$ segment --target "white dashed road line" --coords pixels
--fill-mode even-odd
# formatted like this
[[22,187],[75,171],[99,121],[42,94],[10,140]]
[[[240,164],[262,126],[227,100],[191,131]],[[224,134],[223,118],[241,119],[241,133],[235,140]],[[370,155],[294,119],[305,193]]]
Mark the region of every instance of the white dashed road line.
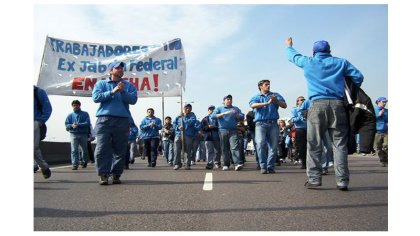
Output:
[[206,191],[211,191],[213,188],[213,177],[212,173],[206,173],[205,179],[204,181],[203,190]]

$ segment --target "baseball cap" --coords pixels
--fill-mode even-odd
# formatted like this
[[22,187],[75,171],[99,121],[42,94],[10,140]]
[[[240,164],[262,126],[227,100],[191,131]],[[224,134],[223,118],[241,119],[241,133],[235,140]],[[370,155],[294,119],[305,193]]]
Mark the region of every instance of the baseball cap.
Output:
[[207,108],[210,109],[215,109],[215,106],[213,105],[211,105]]
[[381,102],[385,102],[386,103],[388,101],[386,97],[380,96],[382,97],[379,97],[376,101],[376,103]]
[[232,99],[232,95],[228,94],[230,95],[226,95],[223,99],[224,100],[228,98]]
[[192,108],[192,105],[188,103],[189,104],[184,105],[184,108],[188,107]]
[[330,46],[328,42],[323,40],[319,40],[321,41],[316,41],[313,46],[313,50],[315,53],[318,52],[330,52]]
[[124,70],[125,66],[125,63],[121,61],[115,61],[111,63],[110,63],[108,67],[110,71],[111,70],[115,68],[116,68],[121,65],[123,68]]

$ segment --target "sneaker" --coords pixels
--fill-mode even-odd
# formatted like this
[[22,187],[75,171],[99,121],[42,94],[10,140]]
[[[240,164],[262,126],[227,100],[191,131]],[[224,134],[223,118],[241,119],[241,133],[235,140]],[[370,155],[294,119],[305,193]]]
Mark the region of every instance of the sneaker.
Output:
[[195,161],[191,161],[191,165],[196,165]]
[[34,173],[36,173],[39,169],[39,167],[38,166],[34,166]]
[[155,167],[156,166],[156,162],[152,162],[151,167]]
[[223,166],[223,169],[221,170],[225,171],[229,170],[229,167],[227,166]]
[[122,183],[120,179],[120,176],[118,175],[113,175],[112,178],[112,183],[115,184],[121,184]]
[[216,169],[221,168],[220,164],[216,163],[215,166]]
[[321,183],[311,183],[308,181],[303,185],[308,189],[313,189],[322,185]]
[[334,166],[334,162],[329,162],[328,167],[330,167]]
[[327,169],[326,167],[322,169],[322,175],[327,175],[328,173],[328,167]]
[[47,170],[42,170],[41,168],[41,172],[44,178],[46,179],[50,178],[51,174],[51,172],[49,168],[45,169]]
[[266,169],[260,169],[260,173],[263,174],[267,174],[268,173]]
[[173,162],[168,162],[168,166],[173,166]]
[[78,168],[78,166],[74,165],[72,168],[72,170],[77,170]]
[[337,184],[337,189],[341,191],[348,191],[348,186],[338,186]]
[[175,165],[173,169],[173,170],[177,170],[181,168],[180,167],[179,165]]
[[99,185],[108,185],[108,176],[100,176]]
[[191,170],[191,167],[188,165],[186,165],[184,169],[187,170]]
[[237,164],[239,165],[235,166],[235,171],[241,171],[239,170],[243,169],[243,165],[241,164]]

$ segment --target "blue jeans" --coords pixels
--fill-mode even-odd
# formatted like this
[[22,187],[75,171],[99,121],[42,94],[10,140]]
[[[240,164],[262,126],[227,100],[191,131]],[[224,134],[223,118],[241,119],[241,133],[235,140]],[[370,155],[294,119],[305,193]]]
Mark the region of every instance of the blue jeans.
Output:
[[327,135],[330,138],[333,149],[334,163],[336,182],[338,186],[347,186],[349,183],[349,173],[347,155],[348,155],[347,144],[348,121],[345,108],[342,100],[330,99],[321,99],[313,101],[308,113],[307,132],[308,145],[307,170],[308,181],[311,183],[322,183],[321,175],[322,173],[322,164],[323,142],[328,142]]
[[276,121],[275,121],[260,122],[256,122],[255,131],[255,138],[256,148],[258,156],[260,168],[263,170],[267,169],[268,170],[275,170],[275,164],[277,153],[277,148],[279,136],[279,129]]
[[34,160],[39,167],[43,170],[45,170],[49,169],[49,165],[47,163],[43,158],[42,153],[40,149],[40,132],[39,123],[38,121],[34,121]]
[[118,117],[113,117],[103,116],[97,118],[95,129],[97,143],[94,156],[95,154],[97,172],[99,176],[120,175],[123,173],[128,142],[128,137],[129,123],[128,118]]
[[174,159],[174,142],[175,141],[167,139],[169,140],[163,140],[164,150],[164,156],[168,163],[171,162],[173,163]]
[[80,158],[79,157],[79,146],[81,147],[83,164],[84,163],[88,163],[89,159],[88,157],[87,144],[87,134],[80,134],[70,133],[71,154],[71,162],[73,166],[78,166]]
[[329,135],[325,135],[326,139],[326,141],[323,141],[323,145],[322,162],[322,166],[323,168],[327,168],[329,164],[329,162],[333,162],[333,153],[331,141]]
[[232,156],[232,158],[235,164],[243,164],[242,160],[240,158],[239,148],[243,148],[239,145],[239,142],[237,134],[237,130],[230,131],[224,130],[219,130],[220,141],[224,166],[230,166],[230,156]]

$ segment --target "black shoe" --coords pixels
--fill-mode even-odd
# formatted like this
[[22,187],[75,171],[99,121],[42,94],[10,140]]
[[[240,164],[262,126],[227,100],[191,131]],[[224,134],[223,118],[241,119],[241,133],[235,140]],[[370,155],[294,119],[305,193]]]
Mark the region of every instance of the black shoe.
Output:
[[77,170],[78,168],[77,164],[76,166],[74,166],[73,165],[72,170]]
[[337,186],[337,189],[343,191],[348,191],[348,186]]
[[41,172],[44,178],[46,179],[50,178],[51,174],[51,172],[49,168],[45,170],[42,170],[41,168]]
[[321,183],[310,183],[308,180],[304,185],[306,188],[311,189],[318,187],[322,185]]
[[131,159],[129,163],[131,164],[134,164],[135,160],[134,157],[132,160]]
[[322,171],[322,175],[327,175],[328,173],[328,168],[323,168]]
[[211,164],[207,164],[205,168],[211,170],[209,169],[213,169],[213,165]]
[[156,166],[156,162],[152,162],[151,167],[155,167]]
[[39,169],[39,167],[38,166],[34,166],[34,173],[36,173]]
[[121,184],[122,183],[120,179],[120,176],[118,175],[113,175],[112,178],[112,183],[115,184]]
[[86,168],[87,166],[87,162],[85,162],[84,164],[83,162],[82,168]]
[[277,172],[273,169],[269,169],[268,172],[270,174],[276,173]]
[[108,185],[108,176],[100,176],[99,185]]

